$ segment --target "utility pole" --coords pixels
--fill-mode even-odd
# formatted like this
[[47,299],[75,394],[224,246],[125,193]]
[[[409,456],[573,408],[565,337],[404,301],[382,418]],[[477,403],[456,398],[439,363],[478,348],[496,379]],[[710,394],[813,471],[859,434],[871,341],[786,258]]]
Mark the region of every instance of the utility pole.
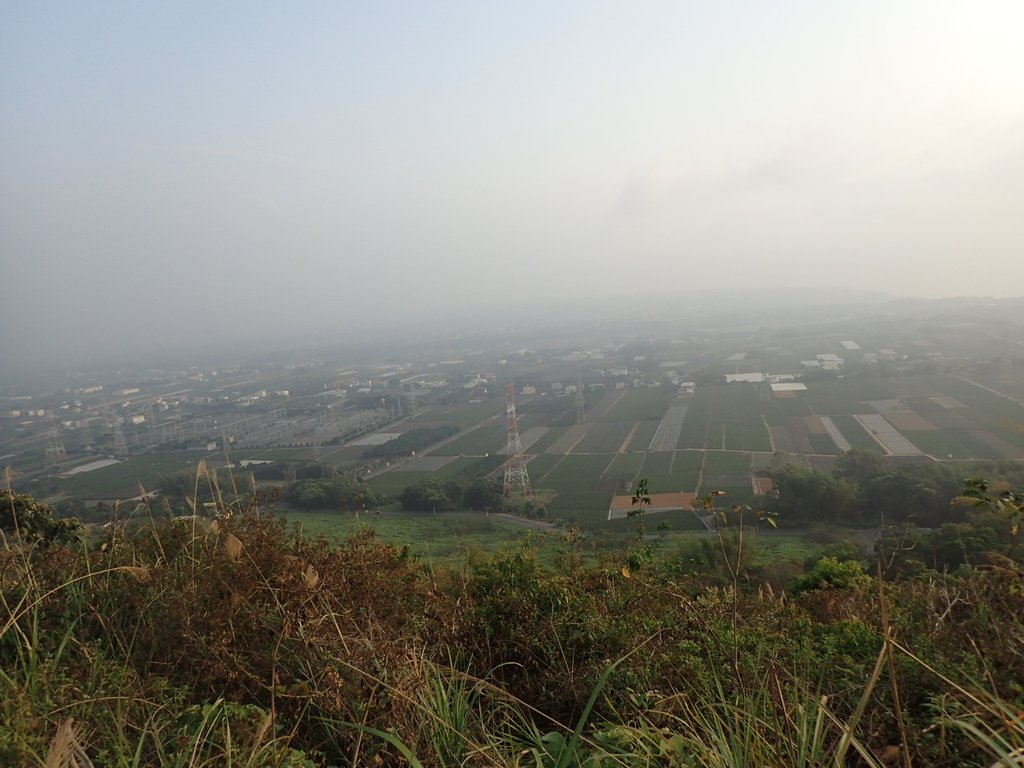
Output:
[[532,491],[526,466],[527,458],[523,453],[519,432],[515,404],[515,388],[513,384],[509,384],[506,388],[507,407],[506,405],[507,425],[506,460],[504,475],[504,494],[508,496],[517,491],[526,496],[532,495]]
[[51,420],[47,433],[46,459],[45,464],[46,468],[59,469],[67,462],[67,457],[65,449],[60,436],[59,427],[55,420]]

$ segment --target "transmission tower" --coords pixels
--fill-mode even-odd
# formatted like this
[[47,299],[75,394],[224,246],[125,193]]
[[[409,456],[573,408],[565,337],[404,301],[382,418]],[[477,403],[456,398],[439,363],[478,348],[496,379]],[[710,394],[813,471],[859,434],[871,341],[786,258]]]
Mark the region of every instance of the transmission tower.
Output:
[[581,374],[578,372],[575,402],[576,410],[576,422],[581,425],[585,419],[585,402],[581,380]]
[[115,415],[114,418],[113,428],[114,432],[113,437],[113,451],[114,455],[122,456],[127,454],[128,450],[124,434],[121,423],[121,417]]
[[504,477],[504,494],[508,496],[517,491],[526,496],[531,495],[532,491],[526,465],[527,457],[523,454],[519,432],[515,404],[515,386],[510,384],[506,386],[507,406],[507,429],[506,458]]
[[47,432],[47,442],[45,467],[49,469],[56,469],[61,467],[67,462],[67,457],[65,449],[61,439],[58,425],[52,420]]

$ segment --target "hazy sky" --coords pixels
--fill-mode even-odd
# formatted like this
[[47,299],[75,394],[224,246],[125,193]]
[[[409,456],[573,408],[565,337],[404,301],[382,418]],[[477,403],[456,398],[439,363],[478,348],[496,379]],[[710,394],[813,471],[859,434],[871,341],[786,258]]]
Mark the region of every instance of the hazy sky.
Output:
[[842,285],[916,295],[1024,295],[1024,1],[1001,2],[567,2],[81,3],[4,0],[0,13],[0,363],[28,355],[194,338],[308,328],[311,335],[367,322],[376,313],[403,313],[415,327],[455,306],[513,313],[518,298],[636,296],[640,283],[661,293],[719,289],[726,305],[730,288]]

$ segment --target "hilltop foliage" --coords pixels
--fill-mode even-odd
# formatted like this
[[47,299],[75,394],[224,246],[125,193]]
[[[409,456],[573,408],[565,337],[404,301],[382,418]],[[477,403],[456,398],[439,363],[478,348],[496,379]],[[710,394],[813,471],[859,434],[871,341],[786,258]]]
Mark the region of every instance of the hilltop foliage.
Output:
[[[528,538],[498,556],[477,558],[459,570],[427,568],[366,530],[341,543],[308,538],[253,505],[219,507],[218,516],[110,527],[93,543],[42,546],[27,539],[3,551],[0,617],[0,765],[42,765],[56,733],[98,765],[283,765],[564,766],[889,765],[912,755],[913,765],[988,765],[1023,746],[1024,658],[1024,571],[1010,542],[952,573],[920,567],[904,578],[836,553],[788,574],[758,571],[744,554],[753,532],[736,530],[710,542],[705,570],[686,570],[656,551],[604,553],[592,568],[570,557],[554,572],[539,565]],[[1014,498],[976,487],[974,514],[994,516],[1012,530]]]

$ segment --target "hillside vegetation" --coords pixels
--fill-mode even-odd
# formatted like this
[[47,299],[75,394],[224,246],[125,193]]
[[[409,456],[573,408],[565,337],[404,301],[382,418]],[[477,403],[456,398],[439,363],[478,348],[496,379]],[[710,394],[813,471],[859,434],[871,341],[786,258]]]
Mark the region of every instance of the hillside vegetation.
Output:
[[635,542],[628,551],[601,554],[597,566],[585,566],[580,556],[587,543],[574,529],[564,532],[557,569],[541,567],[527,538],[499,555],[477,558],[460,568],[423,567],[403,549],[382,544],[368,528],[342,542],[306,537],[263,509],[259,496],[227,504],[216,491],[217,517],[158,520],[137,509],[132,522],[110,525],[83,543],[71,523],[55,524],[47,508],[11,491],[0,495],[4,548],[0,555],[0,765],[191,766],[421,765],[426,766],[660,766],[1009,765],[1024,746],[1024,631],[1024,573],[1017,544],[1021,498],[1008,489],[977,483],[966,489],[971,504],[1004,536],[985,538],[986,556],[963,560],[955,571],[906,566],[913,544],[893,531],[867,559],[846,541],[833,543],[805,565],[781,570],[753,566],[748,553],[758,534],[707,496],[708,511],[730,525],[692,552],[661,552],[644,528],[643,493],[638,493]]

